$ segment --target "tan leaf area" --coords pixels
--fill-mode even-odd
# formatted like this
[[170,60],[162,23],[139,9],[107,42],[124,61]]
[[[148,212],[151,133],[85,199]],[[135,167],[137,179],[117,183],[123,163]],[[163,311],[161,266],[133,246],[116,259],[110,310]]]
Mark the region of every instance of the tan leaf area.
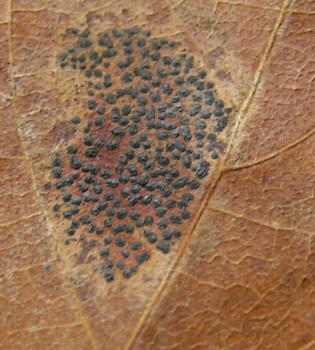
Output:
[[[3,0],[0,4],[0,243],[0,350],[35,350],[39,349],[78,350],[315,350],[315,103],[315,2],[311,0],[195,0],[114,1],[94,0]],[[54,155],[82,138],[82,133],[69,122],[76,114],[87,120],[89,113],[86,107],[85,80],[81,75],[59,67],[56,58],[71,41],[64,34],[67,28],[89,29],[96,33],[116,27],[124,28],[136,26],[150,30],[155,38],[171,38],[182,42],[201,68],[205,68],[220,97],[232,110],[227,127],[220,135],[220,158],[214,161],[210,172],[196,192],[190,219],[185,222],[181,237],[167,255],[152,249],[151,256],[129,280],[118,275],[113,282],[107,283],[98,271],[99,258],[91,245],[76,241],[72,244],[65,244],[65,222],[51,210],[58,197],[51,175],[51,165]],[[115,162],[115,156],[107,156],[106,163]]]

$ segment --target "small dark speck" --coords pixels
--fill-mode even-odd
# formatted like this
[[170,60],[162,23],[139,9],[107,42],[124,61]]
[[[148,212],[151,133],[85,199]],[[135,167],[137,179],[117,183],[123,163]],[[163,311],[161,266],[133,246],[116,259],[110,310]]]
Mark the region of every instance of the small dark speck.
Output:
[[52,264],[49,263],[45,263],[43,267],[45,272],[51,272],[52,270]]
[[53,210],[54,212],[58,212],[60,209],[60,205],[57,204],[53,206]]
[[51,183],[46,183],[46,185],[45,183],[43,187],[45,191],[49,191],[50,190],[52,186]]
[[80,117],[76,116],[72,118],[71,121],[73,124],[79,124],[81,121]]
[[162,251],[165,255],[166,254],[170,251],[169,243],[168,243],[164,241],[160,241],[156,246],[158,250]]

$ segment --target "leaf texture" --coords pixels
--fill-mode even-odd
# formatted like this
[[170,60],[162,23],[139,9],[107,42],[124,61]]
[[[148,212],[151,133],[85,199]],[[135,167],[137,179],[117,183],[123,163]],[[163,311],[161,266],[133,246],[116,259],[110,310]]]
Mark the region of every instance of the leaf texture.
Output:
[[[315,68],[314,64],[315,40],[315,6],[312,0],[148,1],[58,0],[12,0],[0,3],[0,122],[0,229],[1,233],[0,262],[0,350],[30,349],[187,350],[279,350],[315,349],[315,204],[314,200],[315,160]],[[59,219],[52,210],[58,195],[52,187],[51,166],[54,155],[81,137],[68,122],[75,114],[87,118],[88,113],[83,95],[85,81],[80,75],[59,67],[55,58],[71,42],[63,35],[67,28],[91,29],[95,33],[118,26],[127,28],[137,26],[148,28],[156,38],[172,38],[183,42],[215,84],[218,96],[234,109],[221,139],[225,149],[196,193],[197,200],[191,208],[192,216],[185,225],[182,236],[167,255],[153,250],[150,258],[131,279],[118,279],[107,284],[97,271],[98,256],[88,247],[77,244],[65,244],[65,222]]]

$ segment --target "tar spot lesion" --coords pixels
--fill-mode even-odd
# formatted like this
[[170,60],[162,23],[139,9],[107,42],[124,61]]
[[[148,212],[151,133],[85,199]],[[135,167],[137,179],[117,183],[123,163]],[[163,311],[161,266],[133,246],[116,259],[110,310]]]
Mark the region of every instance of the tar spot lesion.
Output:
[[209,81],[206,70],[195,65],[193,56],[188,56],[180,43],[164,38],[151,40],[151,32],[136,27],[129,29],[115,29],[98,34],[86,30],[82,32],[72,28],[67,30],[65,34],[75,38],[74,44],[58,55],[57,60],[60,68],[78,70],[86,81],[86,103],[87,117],[73,116],[68,124],[80,130],[82,134],[81,141],[68,145],[51,160],[51,176],[59,196],[52,209],[58,217],[68,223],[66,231],[66,245],[79,240],[83,247],[79,262],[84,262],[86,254],[93,249],[97,250],[100,262],[99,270],[107,282],[113,281],[116,273],[121,273],[124,278],[130,278],[151,256],[153,246],[162,254],[167,254],[182,235],[182,227],[192,216],[190,208],[195,198],[194,194],[209,173],[212,166],[224,151],[224,146],[219,137],[228,122],[231,111],[217,95],[213,82]]

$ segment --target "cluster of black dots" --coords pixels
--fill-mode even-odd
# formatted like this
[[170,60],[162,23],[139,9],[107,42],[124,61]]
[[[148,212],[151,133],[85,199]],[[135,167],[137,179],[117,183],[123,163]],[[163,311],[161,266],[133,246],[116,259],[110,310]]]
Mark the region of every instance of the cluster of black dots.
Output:
[[208,175],[211,165],[223,151],[223,144],[217,136],[226,126],[231,109],[225,107],[223,102],[217,98],[213,83],[206,80],[206,70],[194,67],[194,58],[187,55],[180,43],[163,38],[151,38],[151,33],[137,27],[125,30],[114,29],[100,34],[95,37],[87,30],[80,32],[75,29],[68,29],[65,34],[75,37],[73,46],[58,55],[58,64],[62,67],[81,71],[86,80],[86,105],[89,112],[84,124],[78,115],[70,120],[82,133],[81,141],[70,145],[61,153],[56,154],[52,162],[52,175],[55,179],[55,188],[60,191],[58,203],[52,209],[70,223],[66,233],[72,240],[79,231],[81,240],[94,238],[102,261],[100,269],[106,281],[112,281],[119,269],[125,278],[130,278],[137,270],[138,266],[150,258],[150,246],[154,245],[162,253],[168,253],[171,247],[182,234],[181,227],[192,216],[189,208],[195,197],[194,193],[200,186],[201,181]]

